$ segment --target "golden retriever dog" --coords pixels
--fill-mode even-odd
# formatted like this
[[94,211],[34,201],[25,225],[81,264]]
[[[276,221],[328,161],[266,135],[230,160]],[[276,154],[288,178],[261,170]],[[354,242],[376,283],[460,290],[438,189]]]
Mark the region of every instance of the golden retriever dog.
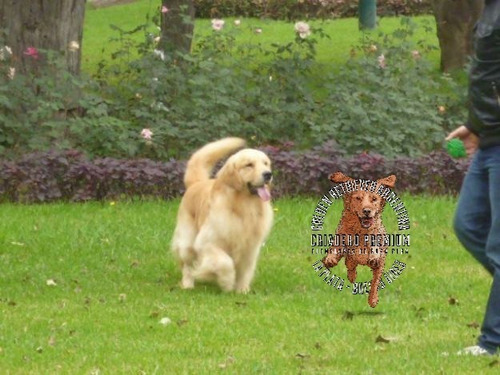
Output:
[[[181,201],[172,242],[172,250],[178,259],[182,272],[181,288],[192,289],[196,280],[216,281],[223,291],[235,291],[246,294],[250,289],[261,247],[271,229],[273,218],[273,210],[271,204],[270,184],[272,179],[271,161],[265,153],[254,149],[242,149],[245,145],[245,140],[238,138],[226,138],[206,145],[194,153],[189,160],[184,178],[186,191]],[[210,177],[217,162],[229,156],[214,178]]]
[[[328,254],[323,260],[325,267],[330,268],[336,266],[342,257],[345,257],[345,262],[348,274],[348,278],[351,283],[355,282],[357,274],[355,269],[359,265],[366,265],[372,269],[373,275],[370,287],[368,302],[371,307],[375,307],[378,302],[378,289],[382,274],[384,270],[386,254],[386,246],[372,246],[363,242],[363,239],[385,235],[386,231],[382,221],[382,214],[386,200],[376,193],[381,185],[391,188],[395,185],[396,177],[392,175],[376,181],[377,185],[374,191],[366,190],[355,190],[343,196],[344,206],[341,218],[336,231],[337,235],[351,237],[357,234],[361,240],[358,244],[342,247],[332,246],[329,250]],[[330,180],[337,183],[343,183],[355,180],[339,172],[330,175]]]

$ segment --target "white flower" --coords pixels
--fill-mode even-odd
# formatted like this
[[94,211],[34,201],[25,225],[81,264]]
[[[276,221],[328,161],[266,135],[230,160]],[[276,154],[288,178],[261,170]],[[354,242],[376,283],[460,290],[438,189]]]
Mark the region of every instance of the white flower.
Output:
[[49,279],[46,281],[46,285],[49,286],[56,286],[57,284],[53,279]]
[[304,39],[305,38],[311,34],[310,28],[308,24],[304,22],[300,21],[300,22],[295,23],[295,31],[299,34],[300,38]]
[[234,25],[236,26],[240,26],[241,22],[239,19],[235,19],[237,20],[234,20]]
[[212,28],[216,31],[220,31],[224,26],[225,21],[221,19],[212,19],[211,24],[212,22]]
[[165,55],[163,51],[161,50],[155,49],[153,52],[155,56],[157,56],[163,61],[165,61]]
[[10,80],[14,79],[16,72],[16,71],[15,67],[9,67],[9,69],[8,76]]
[[80,49],[80,46],[78,42],[76,41],[71,41],[69,44],[68,49],[73,52],[74,52]]
[[383,69],[386,68],[386,62],[384,54],[382,54],[377,58],[379,65],[379,67]]
[[8,55],[12,55],[12,49],[8,46],[3,46],[5,47],[0,48],[0,61],[4,61],[8,56]]
[[153,132],[148,128],[144,128],[141,132],[141,136],[145,139],[147,140],[151,140],[153,135]]
[[156,43],[159,43],[161,38],[162,37],[158,36],[154,38],[154,42]]
[[261,29],[263,28],[257,28],[254,30],[256,34],[261,34],[263,30]]

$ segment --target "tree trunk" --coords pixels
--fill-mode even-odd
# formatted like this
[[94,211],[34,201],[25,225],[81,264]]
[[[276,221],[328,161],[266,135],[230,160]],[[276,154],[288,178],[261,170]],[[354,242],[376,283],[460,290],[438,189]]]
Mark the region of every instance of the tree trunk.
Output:
[[23,73],[30,68],[30,63],[34,58],[38,59],[37,50],[53,50],[64,56],[68,71],[78,75],[80,68],[81,48],[85,7],[85,0],[0,0],[0,25],[6,30],[5,43],[13,50],[13,60],[16,68]]
[[193,36],[195,10],[193,0],[162,0],[161,35],[160,48],[167,53],[178,51],[182,53],[189,53],[191,49],[191,45]]
[[437,31],[441,52],[441,70],[446,72],[463,67],[467,61],[467,57],[471,55],[473,51],[473,28],[480,15],[483,8],[483,0],[434,0],[432,4],[437,26]]

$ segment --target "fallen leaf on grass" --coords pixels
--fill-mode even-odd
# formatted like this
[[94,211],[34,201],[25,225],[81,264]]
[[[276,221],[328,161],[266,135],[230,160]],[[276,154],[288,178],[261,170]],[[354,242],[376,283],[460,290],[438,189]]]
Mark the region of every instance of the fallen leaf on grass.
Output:
[[375,341],[377,343],[389,343],[397,340],[393,337],[384,337],[380,335],[378,335]]
[[186,319],[182,319],[178,321],[177,320],[177,325],[180,326],[184,325],[188,323],[188,320]]
[[497,359],[495,359],[495,360],[489,363],[489,367],[496,367],[500,366],[500,361]]
[[56,340],[54,336],[51,336],[48,341],[48,345],[50,346],[54,346],[56,344]]
[[298,353],[294,356],[301,359],[304,359],[310,357],[310,355],[306,353]]
[[223,369],[227,368],[227,366],[233,363],[234,363],[235,359],[233,356],[228,356],[225,361],[219,364],[218,365],[219,368]]
[[468,327],[476,329],[480,327],[480,324],[474,321],[469,323],[468,322],[467,327]]
[[451,305],[459,305],[459,303],[458,299],[454,298],[456,297],[451,297],[451,295],[448,300],[448,303]]
[[342,319],[345,320],[352,320],[354,316],[354,313],[349,311],[345,311],[343,316]]
[[46,282],[46,285],[49,286],[57,286],[57,285],[56,281],[52,279],[48,279]]

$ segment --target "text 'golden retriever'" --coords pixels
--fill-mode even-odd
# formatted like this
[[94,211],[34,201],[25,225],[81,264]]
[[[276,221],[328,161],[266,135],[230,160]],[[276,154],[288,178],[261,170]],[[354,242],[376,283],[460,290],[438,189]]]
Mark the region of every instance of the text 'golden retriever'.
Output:
[[[269,185],[272,179],[271,161],[265,153],[254,149],[242,149],[245,145],[245,140],[238,138],[226,138],[206,145],[194,153],[188,162],[184,180],[186,190],[180,205],[172,245],[172,249],[179,261],[182,271],[181,287],[186,289],[194,287],[195,280],[215,280],[223,291],[248,292],[253,278],[260,249],[272,226],[273,212],[270,201],[271,197]],[[212,171],[217,162],[231,154],[214,178],[210,178]]]

